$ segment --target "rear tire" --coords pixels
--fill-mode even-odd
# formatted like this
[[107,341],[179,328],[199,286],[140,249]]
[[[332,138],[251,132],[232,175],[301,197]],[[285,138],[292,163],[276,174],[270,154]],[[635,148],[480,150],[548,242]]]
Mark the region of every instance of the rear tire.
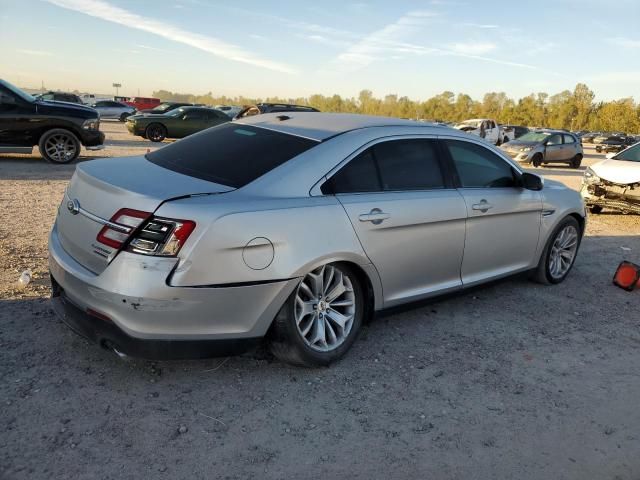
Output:
[[[307,367],[326,366],[342,357],[349,349],[357,338],[365,313],[365,293],[355,271],[347,265],[339,263],[324,265],[307,274],[284,304],[274,320],[268,335],[269,349],[279,360],[292,364]],[[341,292],[336,297],[335,292]]]
[[80,153],[81,145],[76,135],[65,129],[57,128],[48,131],[43,134],[39,141],[39,150],[43,158],[52,163],[63,164],[69,163],[77,159]]
[[[535,282],[548,285],[561,283],[570,272],[577,256],[581,240],[581,230],[578,222],[573,216],[569,216],[560,222],[549,237],[541,256],[539,263],[535,271],[532,272],[531,279]],[[566,244],[573,248],[573,253],[569,259],[568,255],[569,250],[562,248]],[[576,240],[571,244],[573,234]],[[560,263],[554,263],[554,258]],[[562,268],[556,269],[559,264]]]
[[167,134],[167,130],[165,126],[159,123],[153,123],[148,125],[145,131],[145,137],[153,142],[161,142],[165,139]]
[[581,165],[582,158],[583,158],[581,154],[576,154],[574,158],[571,160],[570,164],[571,168],[576,169],[578,169]]

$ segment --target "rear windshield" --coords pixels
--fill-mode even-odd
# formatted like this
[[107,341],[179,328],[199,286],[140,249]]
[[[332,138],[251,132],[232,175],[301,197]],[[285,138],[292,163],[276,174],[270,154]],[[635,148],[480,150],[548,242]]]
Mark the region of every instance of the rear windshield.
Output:
[[147,160],[155,164],[173,171],[235,188],[240,188],[305,151],[315,146],[318,142],[296,136],[240,124],[228,123],[193,135],[146,155]]

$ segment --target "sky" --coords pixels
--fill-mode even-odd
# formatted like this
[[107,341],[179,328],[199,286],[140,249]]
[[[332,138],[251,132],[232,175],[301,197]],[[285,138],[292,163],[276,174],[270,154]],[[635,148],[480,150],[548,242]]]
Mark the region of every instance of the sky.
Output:
[[479,100],[489,91],[503,91],[515,98],[542,91],[553,94],[585,82],[601,101],[630,96],[640,101],[640,0],[539,0],[534,2],[478,0],[384,0],[380,1],[336,0],[317,1],[293,0],[227,0],[0,0],[0,77],[22,87],[73,90],[95,93],[115,93],[112,83],[121,83],[120,94],[149,96],[155,90],[234,96],[295,98],[315,93],[357,96],[360,90],[371,89],[376,97],[392,94],[423,100],[444,91],[466,93]]

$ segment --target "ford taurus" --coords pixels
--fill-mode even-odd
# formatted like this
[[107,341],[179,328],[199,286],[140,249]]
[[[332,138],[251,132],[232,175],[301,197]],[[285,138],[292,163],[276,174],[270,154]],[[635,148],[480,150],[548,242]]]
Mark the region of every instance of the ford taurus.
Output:
[[55,310],[74,330],[117,353],[148,358],[190,358],[234,354],[265,338],[276,357],[298,365],[326,365],[342,356],[352,346],[363,322],[379,310],[466,288],[520,272],[529,272],[539,283],[560,284],[572,269],[584,230],[585,209],[579,193],[524,171],[505,154],[481,139],[450,128],[391,118],[319,113],[289,112],[256,116],[211,128],[141,157],[87,161],[78,166],[61,203],[48,243]]

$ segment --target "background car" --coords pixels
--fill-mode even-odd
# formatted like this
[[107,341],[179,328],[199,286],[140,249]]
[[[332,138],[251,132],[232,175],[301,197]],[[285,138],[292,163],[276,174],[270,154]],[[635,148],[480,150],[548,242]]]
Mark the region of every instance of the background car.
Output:
[[97,150],[103,148],[104,134],[99,131],[99,116],[96,110],[80,104],[44,100],[35,98],[6,81],[0,80],[0,153],[17,153],[28,154],[32,153],[33,147],[37,145],[43,158],[54,163],[69,163],[78,157],[82,146],[90,150]]
[[101,118],[106,119],[117,119],[123,123],[128,117],[136,112],[135,108],[129,105],[120,102],[112,101],[99,101],[92,105],[99,113]]
[[629,136],[612,135],[608,137],[604,140],[599,143],[595,148],[596,152],[603,153],[618,152],[636,143],[635,137]]
[[260,114],[282,112],[318,112],[320,111],[312,107],[300,105],[288,104],[266,103],[260,103],[255,105],[246,107],[236,115],[235,119],[239,119]]
[[133,97],[125,99],[114,97],[114,101],[121,101],[135,108],[139,111],[150,109],[154,108],[161,104],[161,100],[157,98],[151,97]]
[[580,138],[582,143],[592,144],[593,143],[595,138],[598,137],[603,133],[599,132],[590,132],[583,134]]
[[513,125],[501,125],[503,132],[503,143],[505,143],[520,137],[529,131],[528,127]]
[[528,163],[535,167],[539,167],[543,164],[556,163],[567,163],[573,168],[579,168],[581,164],[583,156],[582,146],[578,138],[573,134],[565,131],[553,130],[539,130],[528,132],[519,138],[501,146],[500,148],[507,153],[510,157],[519,162]]
[[179,107],[163,115],[159,114],[153,115],[144,114],[140,115],[134,115],[127,118],[126,123],[128,131],[134,135],[141,136],[155,142],[160,142],[167,138],[182,138],[205,129],[230,121],[229,117],[221,111],[215,109],[203,107]]
[[243,107],[239,106],[219,105],[217,105],[212,108],[215,108],[223,112],[228,115],[232,119],[236,117],[238,113],[243,110]]
[[138,109],[139,113],[155,115],[162,115],[167,113],[175,109],[182,107],[193,106],[193,104],[184,102],[163,102],[150,109]]
[[633,213],[640,214],[640,142],[616,154],[608,154],[607,159],[593,165],[585,171],[581,192],[585,203],[593,214],[599,213],[605,208],[610,208],[626,213]]
[[70,103],[84,104],[83,100],[77,95],[72,93],[60,92],[49,91],[35,96],[36,99],[47,101],[69,102]]
[[142,156],[84,162],[78,166],[68,187],[49,239],[49,257],[55,310],[75,330],[120,353],[150,358],[228,355],[265,340],[278,358],[301,366],[327,365],[347,353],[363,324],[376,311],[467,288],[511,274],[529,272],[536,281],[554,285],[566,279],[576,257],[584,228],[584,207],[579,193],[559,183],[523,171],[499,150],[480,138],[447,128],[386,117],[293,112],[283,119],[279,114],[259,115],[209,129]]

